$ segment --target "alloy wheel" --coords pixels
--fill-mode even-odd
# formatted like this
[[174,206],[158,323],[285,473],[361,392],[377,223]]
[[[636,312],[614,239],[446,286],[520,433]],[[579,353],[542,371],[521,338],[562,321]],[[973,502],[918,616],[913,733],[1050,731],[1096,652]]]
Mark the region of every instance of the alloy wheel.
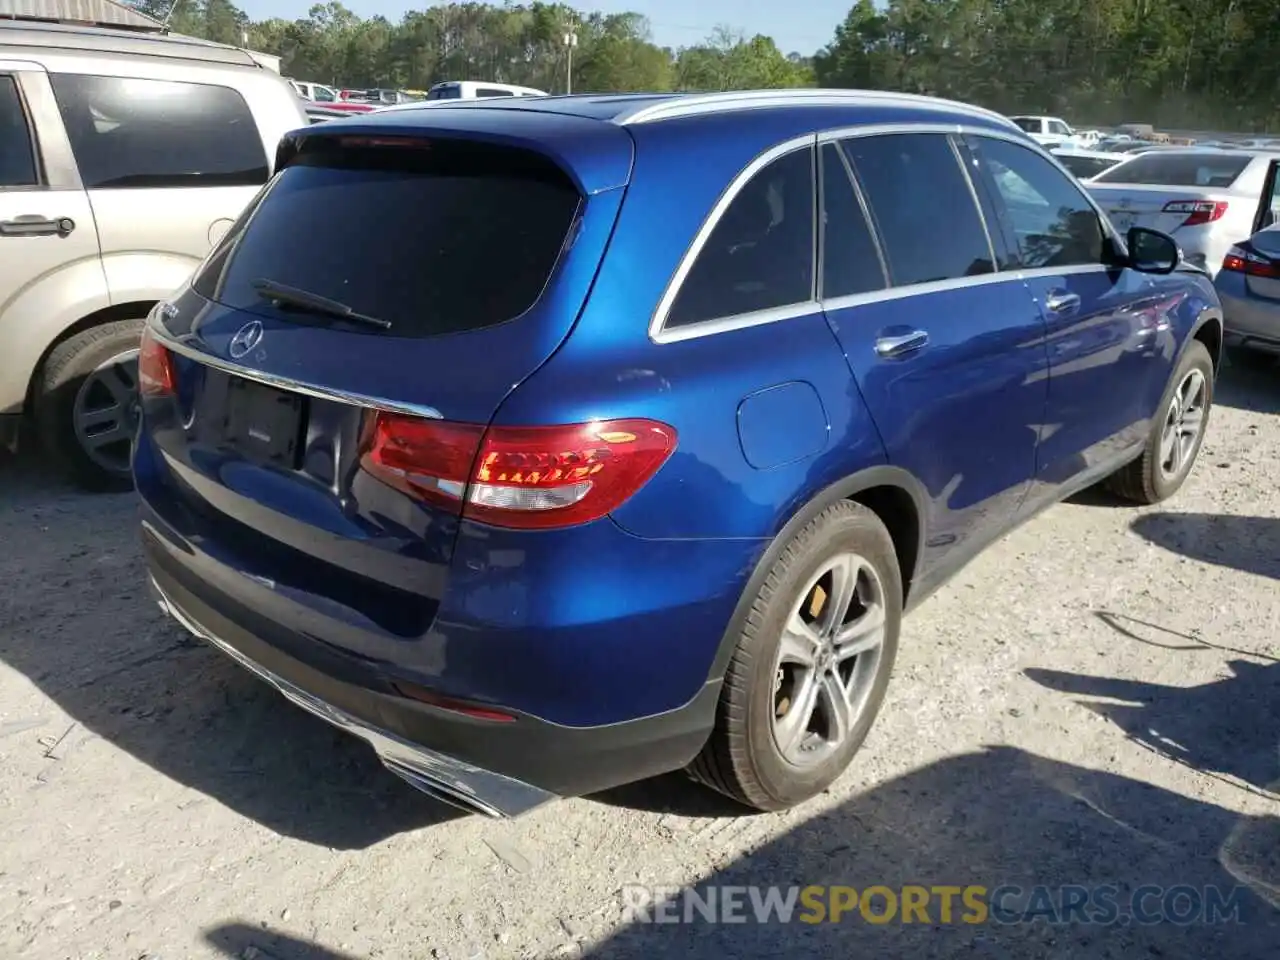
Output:
[[76,440],[93,463],[114,475],[123,475],[129,471],[132,444],[140,413],[137,385],[138,349],[133,349],[116,355],[101,364],[85,377],[76,394],[73,409],[73,423]]

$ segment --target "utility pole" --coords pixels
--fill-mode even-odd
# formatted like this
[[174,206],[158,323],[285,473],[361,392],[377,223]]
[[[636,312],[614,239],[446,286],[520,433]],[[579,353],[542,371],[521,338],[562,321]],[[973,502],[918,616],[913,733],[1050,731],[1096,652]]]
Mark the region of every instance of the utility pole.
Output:
[[567,52],[566,94],[572,94],[572,68],[573,50],[577,47],[578,41],[578,35],[572,28],[563,35],[563,42]]

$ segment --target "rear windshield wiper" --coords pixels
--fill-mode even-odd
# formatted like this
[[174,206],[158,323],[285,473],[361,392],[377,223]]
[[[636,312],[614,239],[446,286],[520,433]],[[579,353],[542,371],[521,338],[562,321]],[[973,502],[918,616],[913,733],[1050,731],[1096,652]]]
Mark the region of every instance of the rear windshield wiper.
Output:
[[251,285],[260,298],[272,301],[281,306],[288,306],[335,318],[385,329],[390,329],[392,325],[390,321],[360,313],[343,303],[303,289],[276,282],[267,278],[258,278],[251,281]]

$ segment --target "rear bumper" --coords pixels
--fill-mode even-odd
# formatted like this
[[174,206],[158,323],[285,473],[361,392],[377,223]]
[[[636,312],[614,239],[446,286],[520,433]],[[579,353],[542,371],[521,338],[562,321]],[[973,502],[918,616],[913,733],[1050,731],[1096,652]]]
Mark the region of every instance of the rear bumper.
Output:
[[1243,276],[1234,273],[1222,272],[1216,277],[1215,284],[1223,308],[1225,339],[1229,345],[1251,347],[1273,351],[1280,351],[1280,303],[1263,300],[1249,294]]
[[[720,681],[708,680],[690,701],[671,711],[627,721],[594,726],[565,726],[502,706],[515,719],[508,722],[481,719],[404,696],[396,690],[394,666],[354,656],[290,629],[190,567],[192,545],[173,542],[161,531],[163,521],[144,507],[143,544],[153,592],[161,607],[192,633],[212,644],[306,710],[370,743],[388,769],[419,789],[456,804],[494,816],[516,816],[557,797],[585,795],[687,766],[703,745],[713,725]],[[504,665],[495,662],[490,669],[504,674]]]

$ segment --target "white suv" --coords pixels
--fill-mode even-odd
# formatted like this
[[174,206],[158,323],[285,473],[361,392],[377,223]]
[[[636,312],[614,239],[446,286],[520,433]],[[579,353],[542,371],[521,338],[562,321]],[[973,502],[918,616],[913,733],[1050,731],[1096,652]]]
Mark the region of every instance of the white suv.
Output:
[[279,140],[288,131],[308,125],[302,103],[284,78],[247,51],[191,39],[116,29],[4,20],[0,22],[0,445],[16,447],[23,423],[33,424],[42,443],[78,482],[90,488],[126,488],[136,415],[136,358],[142,320],[154,305],[180,286],[268,179]]

